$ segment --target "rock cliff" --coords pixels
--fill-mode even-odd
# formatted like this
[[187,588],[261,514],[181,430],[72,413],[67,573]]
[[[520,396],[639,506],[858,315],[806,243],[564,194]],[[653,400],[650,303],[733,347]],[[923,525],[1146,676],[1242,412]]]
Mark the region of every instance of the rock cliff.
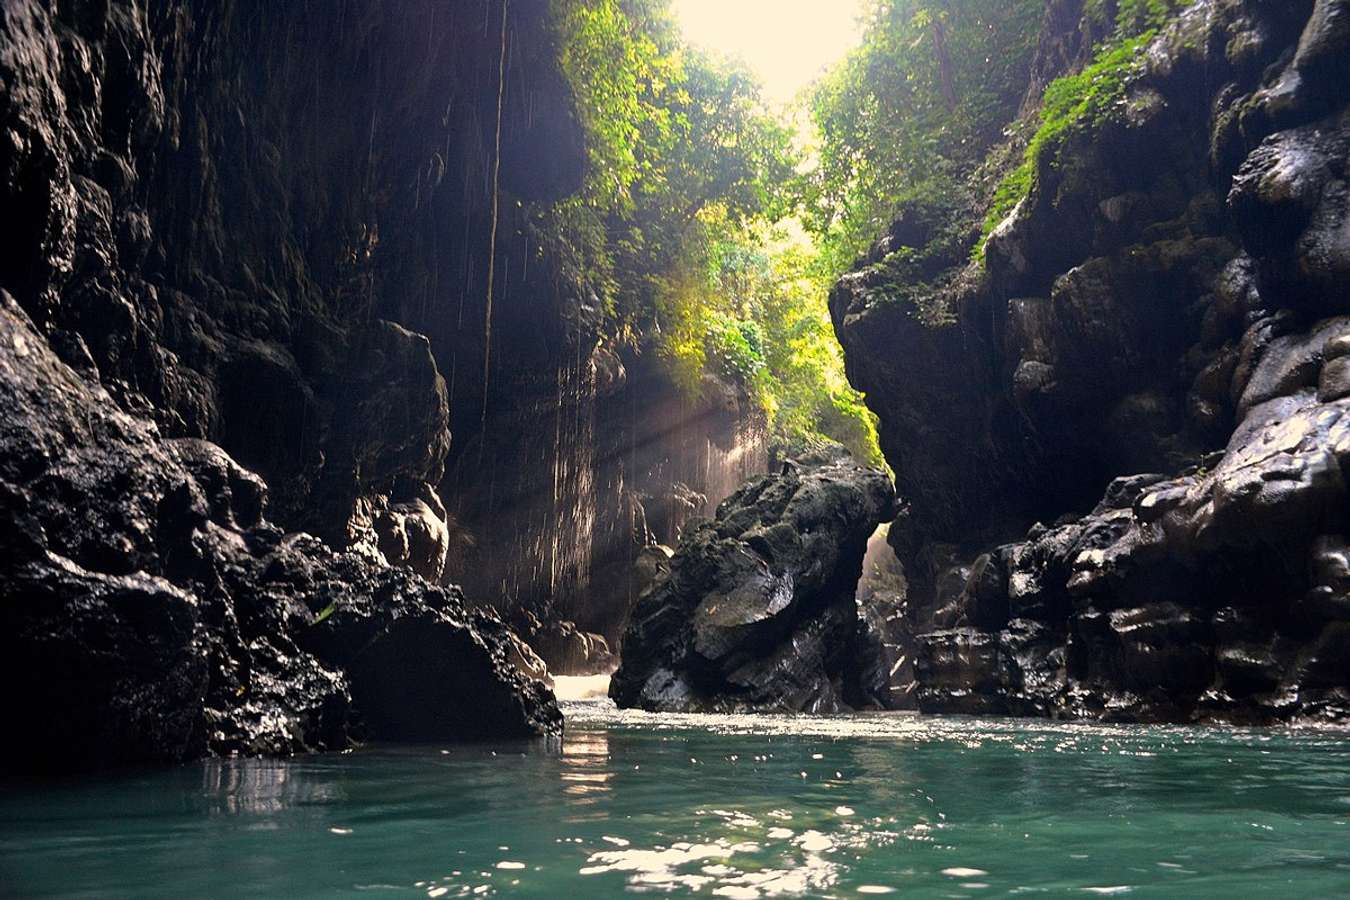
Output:
[[[511,733],[557,729],[552,701],[497,670],[502,653],[535,672],[540,665],[485,609],[540,624],[539,645],[563,669],[604,665],[602,631],[615,641],[636,591],[628,574],[639,552],[766,464],[758,415],[720,390],[699,403],[682,400],[650,360],[602,342],[600,305],[562,271],[537,212],[581,186],[587,153],[544,0],[479,3],[373,0],[291,4],[15,0],[0,7],[0,277],[10,329],[32,352],[11,356],[6,388],[15,423],[38,427],[26,402],[64,403],[36,384],[38,359],[114,437],[53,423],[44,451],[29,458],[16,431],[2,450],[16,455],[4,515],[28,523],[27,556],[6,554],[0,579],[14,586],[71,563],[88,578],[166,579],[161,587],[122,586],[181,609],[170,645],[195,668],[173,701],[147,704],[149,718],[175,720],[173,736],[147,737],[127,722],[135,703],[80,684],[103,677],[76,658],[78,629],[114,629],[112,612],[84,621],[75,582],[45,583],[66,618],[36,606],[46,594],[18,588],[7,614],[72,674],[53,683],[47,701],[70,700],[66,723],[34,734],[31,759],[79,723],[139,737],[110,742],[108,761],[343,746],[353,735],[406,736],[412,721],[369,660],[400,655],[383,637],[369,653],[316,640],[356,616],[363,647],[389,627],[421,663],[415,704],[445,703],[441,721]],[[487,695],[517,698],[476,721],[457,714],[461,675],[436,671],[427,654],[438,640]],[[61,488],[32,480],[106,453],[94,496],[76,479]],[[211,576],[179,572],[168,541],[188,541]],[[114,668],[139,652],[123,629],[99,659]],[[174,513],[159,501],[185,493],[208,497]],[[197,484],[235,484],[249,499],[219,497]],[[317,673],[292,696],[288,671]],[[134,684],[151,670],[108,680]]]
[[[349,0],[333,4],[50,3],[19,0],[0,7],[0,206],[6,210],[0,268],[7,326],[5,515],[22,533],[0,562],[6,587],[6,656],[14,681],[37,685],[23,706],[24,760],[78,763],[344,746],[354,737],[444,737],[555,732],[560,724],[552,699],[502,667],[520,648],[495,616],[470,609],[456,587],[440,587],[456,536],[442,496],[454,424],[475,421],[483,404],[490,198],[502,208],[501,267],[524,261],[525,205],[562,198],[580,184],[585,151],[542,1],[491,5]],[[516,302],[500,302],[506,339],[572,359],[564,310],[573,301],[542,275],[522,286],[502,274]],[[550,311],[512,332],[530,305]],[[465,705],[475,695],[494,698],[472,715]],[[500,181],[485,177],[499,145]]]
[[[592,575],[637,554],[626,534],[593,536],[595,523],[682,483],[715,502],[731,488],[706,484],[708,445],[668,440],[643,459],[615,450],[672,427],[643,417],[670,388],[644,378],[636,395],[626,375],[636,362],[600,341],[598,304],[561,272],[534,212],[579,188],[587,155],[543,0],[482,4],[345,0],[335,4],[197,4],[136,0],[74,4],[20,0],[0,8],[0,204],[5,210],[0,281],[66,364],[103,387],[120,410],[155,423],[165,436],[211,440],[268,484],[273,521],[379,563],[407,567],[432,581],[461,583],[476,602],[599,626],[614,616],[586,606]],[[717,439],[745,473],[764,458],[747,415]],[[597,424],[623,423],[597,441]]]
[[196,437],[169,438],[155,424],[119,410],[107,393],[61,361],[9,294],[0,292],[0,589],[0,672],[13,690],[9,738],[0,753],[5,769],[65,769],[148,761],[176,761],[207,753],[281,754],[346,747],[361,738],[432,740],[556,734],[562,719],[548,690],[518,674],[509,661],[515,639],[496,616],[468,608],[458,590],[433,585],[404,569],[381,566],[355,554],[337,554],[311,535],[286,533],[267,520],[268,487],[216,445]]
[[[880,417],[881,441],[906,507],[889,532],[911,589],[906,616],[914,638],[916,704],[926,710],[1165,720],[1343,718],[1350,713],[1346,463],[1350,266],[1347,164],[1350,138],[1350,6],[1341,0],[1205,0],[1187,5],[1143,53],[1114,110],[1069,132],[1056,153],[1042,154],[1031,192],[991,236],[980,263],[966,264],[978,227],[951,247],[935,243],[936,225],[912,210],[832,294],[831,309],[852,378]],[[1083,63],[1083,34],[1064,36],[1065,24],[1082,21],[1082,3],[1052,3],[1046,23],[1060,38],[1043,38],[1032,93],[1055,71]],[[895,266],[890,255],[907,247],[926,261],[922,273]]]

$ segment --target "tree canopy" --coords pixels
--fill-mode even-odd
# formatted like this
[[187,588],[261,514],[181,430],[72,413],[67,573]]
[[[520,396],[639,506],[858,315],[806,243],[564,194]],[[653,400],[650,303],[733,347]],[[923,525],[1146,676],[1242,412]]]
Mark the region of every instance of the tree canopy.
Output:
[[793,450],[827,437],[842,442],[864,458],[880,461],[870,414],[843,376],[842,359],[829,326],[825,285],[812,261],[809,243],[788,250],[777,225],[792,213],[800,155],[791,126],[764,104],[756,80],[740,66],[683,44],[666,0],[554,0],[563,67],[573,86],[588,139],[589,169],[584,192],[537,214],[536,228],[572,281],[595,295],[605,311],[611,337],[660,354],[676,381],[691,393],[700,390],[704,371],[741,383],[763,406],[778,437]]
[[[1023,110],[1045,0],[864,0],[862,42],[784,114],[767,109],[754,78],[736,64],[685,45],[665,0],[553,0],[564,71],[571,81],[588,141],[589,169],[583,192],[536,214],[536,231],[569,282],[593,297],[604,315],[607,337],[660,355],[679,384],[696,393],[708,372],[741,382],[763,405],[779,438],[791,448],[831,437],[867,459],[879,460],[872,417],[846,380],[825,304],[830,286],[904,210],[918,210],[939,226],[924,248],[901,247],[882,262],[897,269],[897,284],[936,268],[957,284],[964,259],[978,257],[983,238],[1030,189],[1038,154],[1052,152],[1062,136],[1086,118],[1109,114],[1142,44],[1186,0],[1086,0],[1088,30],[1106,38],[1091,66],[1053,81],[1041,102]],[[944,321],[941,290],[920,282],[914,290],[936,301],[918,313],[936,325]]]
[[1014,119],[1024,94],[1043,4],[1037,0],[868,0],[863,42],[813,89],[807,100],[812,121],[819,136],[817,163],[800,184],[804,223],[819,241],[831,272],[843,272],[891,222],[903,203],[922,198],[958,198],[965,190],[965,177],[1003,137],[1003,128]]

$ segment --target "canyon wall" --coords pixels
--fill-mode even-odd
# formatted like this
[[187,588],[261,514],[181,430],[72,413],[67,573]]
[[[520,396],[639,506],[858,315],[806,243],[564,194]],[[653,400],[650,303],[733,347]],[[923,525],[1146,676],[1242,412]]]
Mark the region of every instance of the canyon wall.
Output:
[[[1116,107],[1071,129],[1056,153],[1042,154],[1031,192],[991,236],[980,262],[967,262],[980,232],[977,221],[955,251],[939,244],[922,208],[908,211],[830,298],[851,379],[880,417],[881,443],[907,506],[889,531],[910,587],[904,629],[913,634],[914,682],[898,690],[924,710],[1173,720],[1216,719],[1253,721],[1350,716],[1350,578],[1346,354],[1350,346],[1350,234],[1346,169],[1350,140],[1350,5],[1340,0],[1205,0],[1188,5],[1144,51]],[[1089,22],[1079,1],[1049,2],[1028,105],[1050,77],[1086,64]],[[924,261],[921,272],[892,264],[901,250]]]
[[[640,549],[764,463],[762,427],[737,393],[680,400],[655,359],[605,342],[599,305],[564,274],[535,213],[582,186],[587,153],[544,0],[340,0],[330,3],[13,0],[0,7],[0,293],[4,299],[3,400],[8,418],[0,442],[6,678],[42,686],[20,705],[23,760],[76,765],[226,752],[275,753],[344,746],[361,737],[437,735],[550,733],[560,726],[551,696],[512,671],[530,657],[502,622],[531,612],[553,628],[564,615],[616,636],[632,596],[627,574]],[[596,602],[593,572],[615,573]],[[421,685],[412,708],[396,700],[413,683]],[[75,746],[82,729],[104,749]]]
[[[615,636],[625,599],[587,604],[593,572],[619,567],[652,537],[617,523],[646,498],[722,496],[765,459],[754,412],[736,412],[710,444],[680,431],[703,416],[724,417],[720,398],[679,401],[656,364],[603,342],[599,304],[561,272],[535,211],[581,187],[587,156],[544,2],[343,0],[333,4],[17,2],[0,11],[1,204],[6,210],[0,281],[67,365],[104,388],[120,410],[153,422],[166,437],[211,440],[267,483],[273,520],[379,564],[406,566],[429,580],[463,584],[474,602],[551,619],[566,616]],[[636,365],[651,371],[630,388],[626,372]]]

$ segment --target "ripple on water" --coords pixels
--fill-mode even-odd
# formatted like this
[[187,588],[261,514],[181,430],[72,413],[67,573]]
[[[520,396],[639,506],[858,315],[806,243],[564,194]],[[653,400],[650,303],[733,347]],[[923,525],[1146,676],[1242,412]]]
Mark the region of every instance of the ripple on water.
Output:
[[0,792],[0,878],[14,895],[212,896],[231,891],[281,897],[297,883],[322,896],[403,891],[426,897],[607,897],[635,891],[716,897],[967,895],[1049,891],[1059,894],[1230,897],[1252,892],[1290,897],[1343,895],[1350,864],[1350,744],[1343,730],[1176,728],[880,715],[811,718],[796,716],[659,716],[590,703],[568,705],[568,730],[561,744],[383,749],[286,761],[225,760],[167,771]]
[[[709,830],[734,829],[744,835],[741,839],[721,836],[700,842],[682,841],[648,847],[629,846],[593,851],[578,872],[584,877],[620,873],[630,889],[645,891],[707,892],[710,896],[752,898],[812,895],[832,889],[839,882],[841,865],[829,856],[842,848],[858,851],[895,838],[890,832],[872,832],[852,823],[836,835],[812,828],[799,833],[776,824],[766,824],[761,817],[739,810],[718,809],[697,811],[709,822]],[[883,886],[874,886],[876,894],[884,891]]]
[[[918,743],[949,742],[974,751],[989,742],[1007,745],[1026,753],[1056,752],[1078,754],[1086,751],[1149,758],[1161,752],[1176,752],[1188,746],[1215,741],[1253,746],[1283,737],[1296,737],[1304,744],[1344,746],[1346,727],[1311,723],[1279,728],[1233,728],[1221,726],[1184,726],[1116,724],[1026,719],[982,719],[960,716],[926,716],[908,712],[878,712],[822,716],[795,714],[744,714],[654,713],[636,709],[619,709],[607,700],[562,703],[569,725],[631,728],[655,731],[696,731],[722,735],[781,736],[799,738],[898,740]],[[810,753],[812,761],[824,760],[824,753]]]

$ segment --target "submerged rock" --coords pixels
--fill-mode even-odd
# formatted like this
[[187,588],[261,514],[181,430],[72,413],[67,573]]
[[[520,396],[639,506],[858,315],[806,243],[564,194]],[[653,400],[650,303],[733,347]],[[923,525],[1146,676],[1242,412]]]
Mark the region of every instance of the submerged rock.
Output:
[[786,467],[782,473],[751,482],[723,501],[712,520],[689,525],[674,556],[639,599],[623,643],[622,663],[611,680],[610,695],[619,705],[661,710],[714,710],[763,709],[827,712],[874,701],[860,693],[857,650],[862,625],[854,596],[867,543],[878,524],[895,514],[895,497],[889,478],[882,472],[840,460],[809,468]]
[[557,733],[562,719],[548,689],[517,674],[510,664],[510,630],[494,615],[469,608],[457,588],[432,585],[406,570],[389,568],[353,554],[338,554],[310,535],[285,533],[265,520],[266,486],[216,445],[193,438],[165,439],[153,424],[118,410],[106,393],[59,360],[12,298],[0,291],[0,606],[0,674],[12,695],[1,759],[7,769],[62,769],[145,761],[175,761],[211,753],[281,754],[348,747],[357,739],[436,740]]

